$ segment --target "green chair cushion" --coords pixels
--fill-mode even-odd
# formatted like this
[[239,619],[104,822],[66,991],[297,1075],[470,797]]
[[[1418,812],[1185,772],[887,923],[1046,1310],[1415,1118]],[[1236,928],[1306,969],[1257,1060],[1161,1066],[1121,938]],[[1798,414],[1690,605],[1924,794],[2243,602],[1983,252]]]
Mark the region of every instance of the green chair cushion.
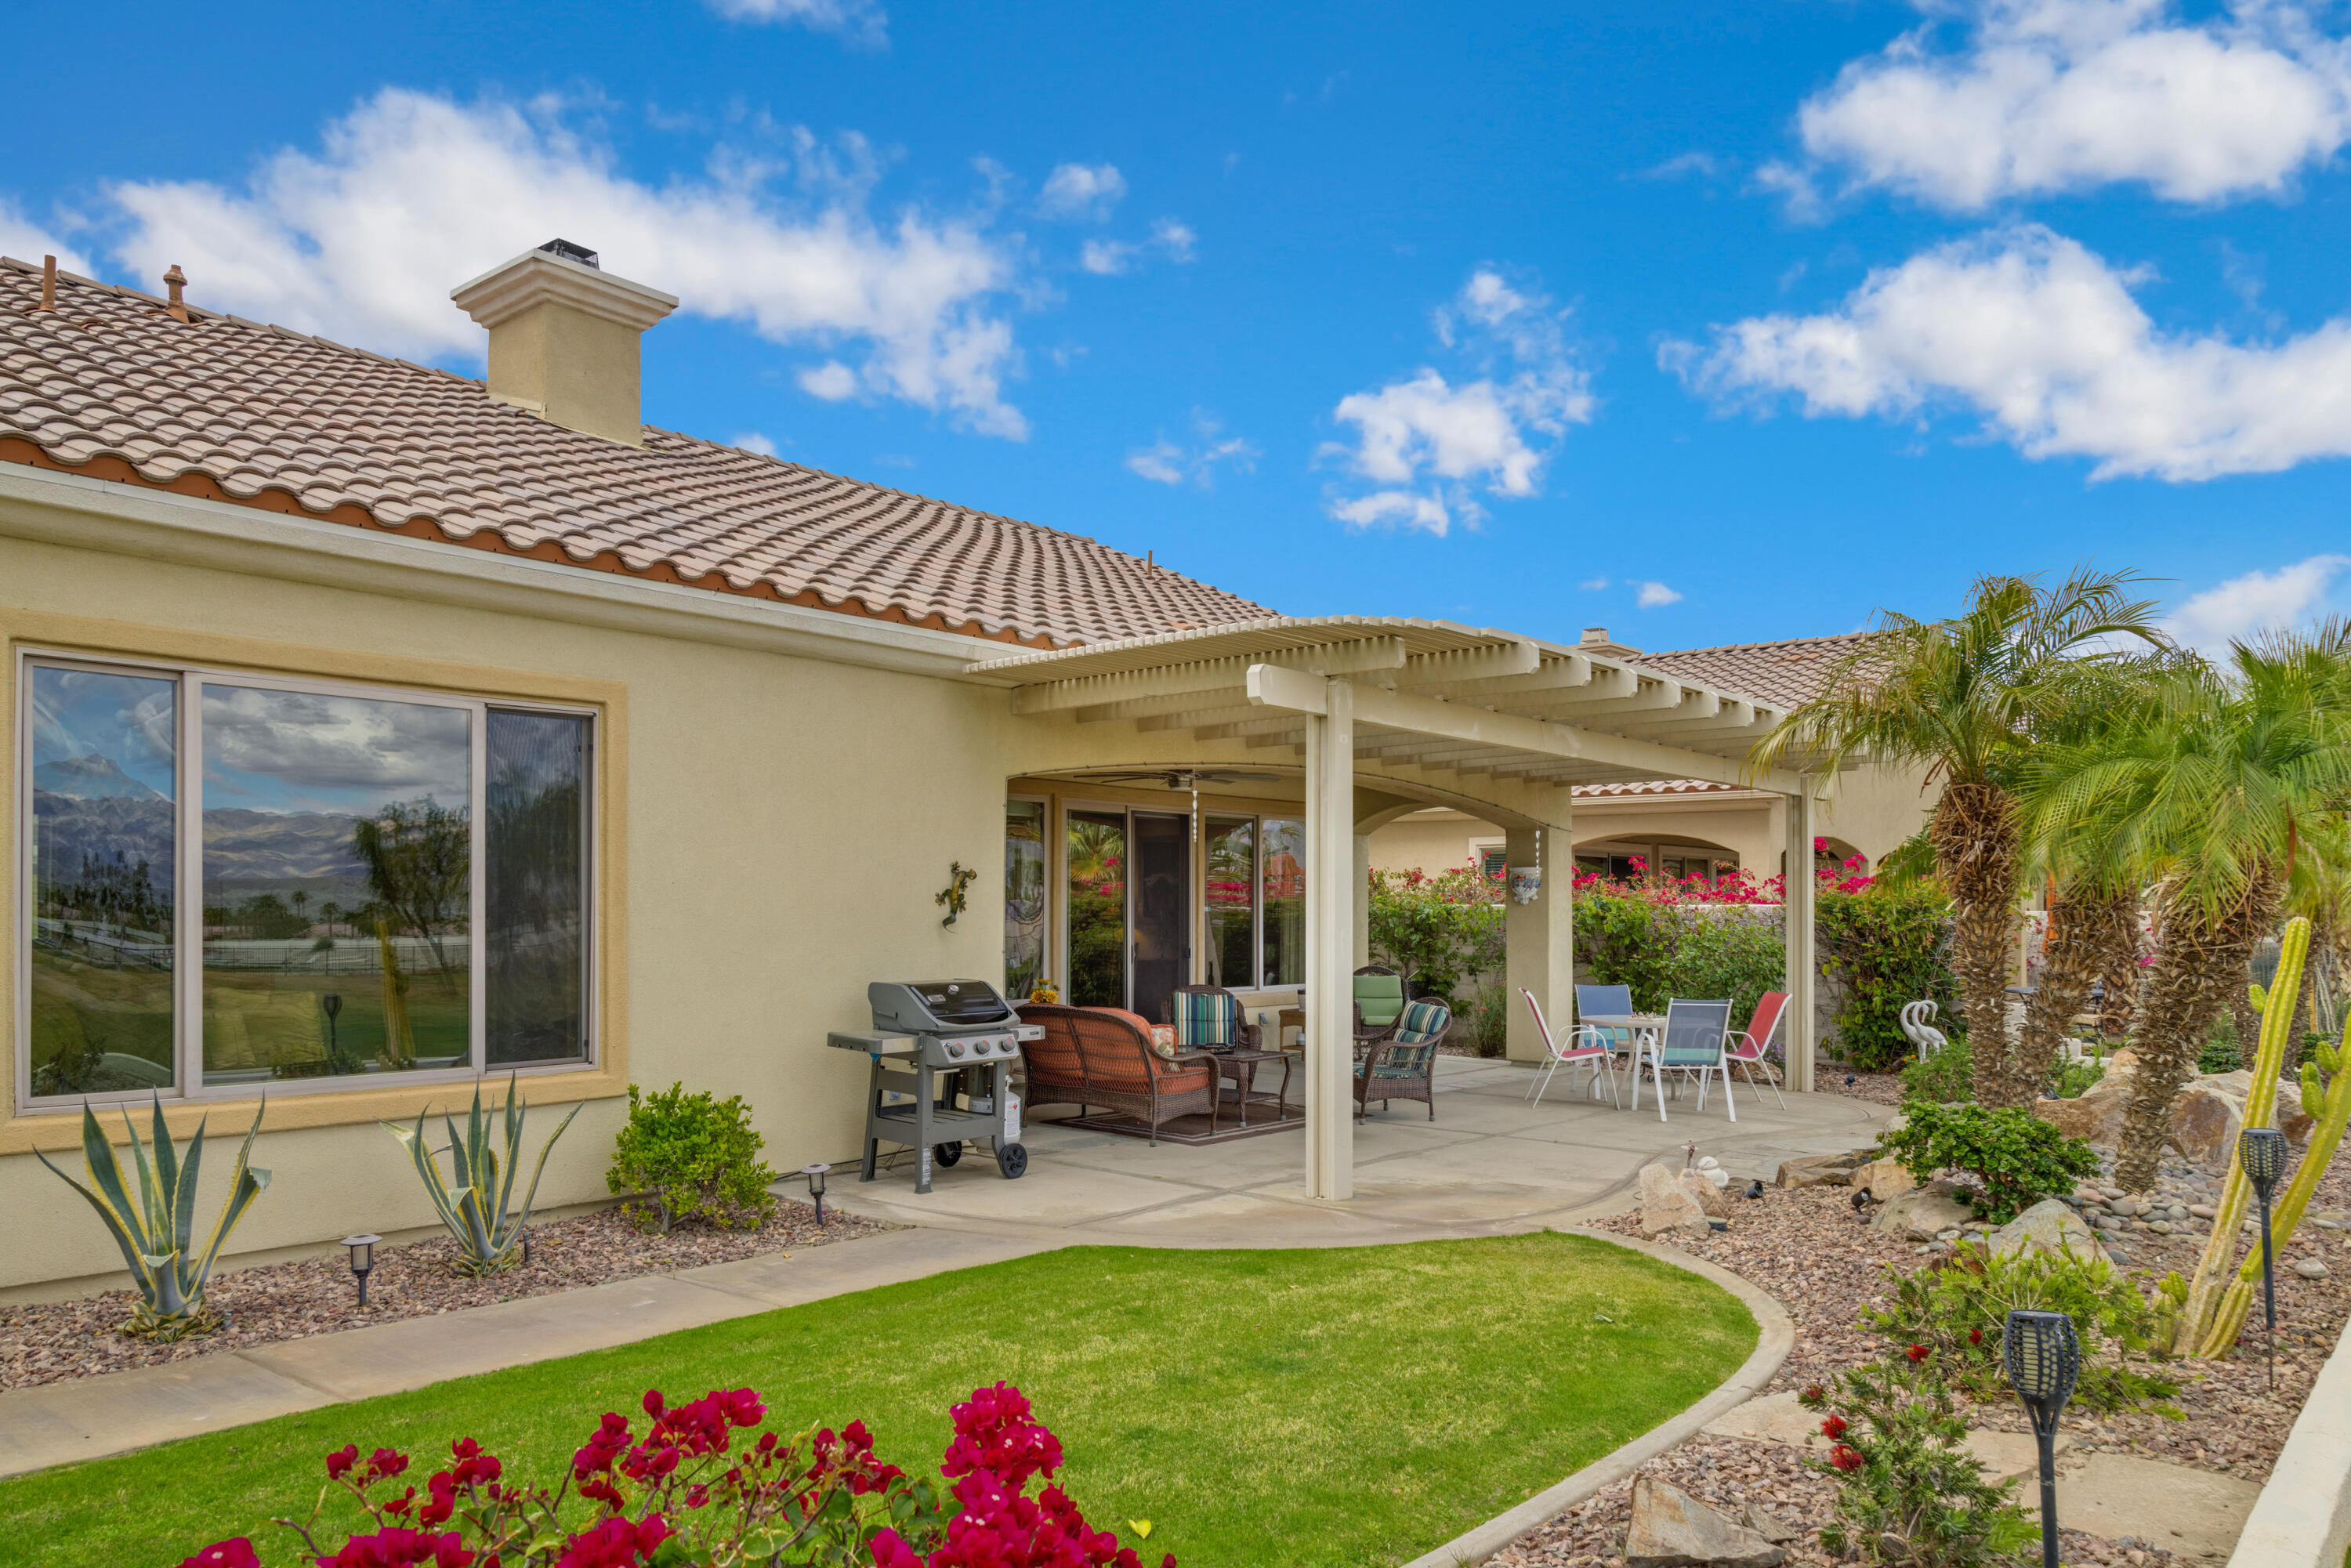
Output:
[[1361,1009],[1363,1021],[1367,1026],[1384,1028],[1394,1022],[1405,1008],[1404,982],[1400,977],[1385,975],[1358,975],[1353,977],[1353,1000]]

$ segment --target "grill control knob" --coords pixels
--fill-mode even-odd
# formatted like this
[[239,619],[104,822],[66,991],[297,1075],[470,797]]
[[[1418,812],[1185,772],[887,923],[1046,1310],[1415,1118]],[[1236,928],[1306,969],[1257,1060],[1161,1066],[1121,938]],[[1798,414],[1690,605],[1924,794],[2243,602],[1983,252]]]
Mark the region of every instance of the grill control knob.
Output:
[[946,1046],[947,1052],[951,1057],[959,1058],[966,1054],[966,1047],[961,1041],[949,1041]]

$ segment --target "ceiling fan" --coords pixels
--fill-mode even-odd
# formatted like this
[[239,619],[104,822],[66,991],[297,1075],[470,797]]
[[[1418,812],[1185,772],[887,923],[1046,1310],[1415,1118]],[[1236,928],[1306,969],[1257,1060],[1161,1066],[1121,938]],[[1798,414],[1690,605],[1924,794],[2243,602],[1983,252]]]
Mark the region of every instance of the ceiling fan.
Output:
[[1104,770],[1081,773],[1075,776],[1090,782],[1116,783],[1157,783],[1171,790],[1196,790],[1201,785],[1219,785],[1244,782],[1279,782],[1284,776],[1277,773],[1228,768],[1180,769]]

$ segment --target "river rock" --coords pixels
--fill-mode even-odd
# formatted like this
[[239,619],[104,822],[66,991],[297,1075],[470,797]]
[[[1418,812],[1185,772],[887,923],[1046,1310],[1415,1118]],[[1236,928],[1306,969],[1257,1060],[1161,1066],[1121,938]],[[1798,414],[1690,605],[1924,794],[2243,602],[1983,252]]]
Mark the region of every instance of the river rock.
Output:
[[2243,1125],[2243,1102],[2206,1079],[2187,1084],[2172,1104],[2169,1140],[2184,1157],[2203,1170],[2225,1170],[2235,1158],[2239,1134]]
[[2096,1257],[2099,1247],[2096,1233],[2063,1202],[2053,1198],[2038,1203],[2020,1213],[2015,1219],[1991,1232],[1985,1239],[1986,1249],[1998,1255],[2027,1249],[2053,1254],[2069,1248],[2076,1258],[2087,1260]]
[[1871,1223],[1876,1229],[1916,1242],[1930,1241],[1942,1231],[1956,1229],[1972,1217],[1972,1210],[1957,1200],[1953,1187],[1939,1183],[1902,1194],[1876,1209]]
[[2322,1260],[2314,1257],[2297,1260],[2293,1266],[2294,1272],[2302,1278],[2309,1280],[2320,1280],[2329,1277],[2331,1270],[2328,1264]]
[[1624,1550],[1625,1568],[1778,1568],[1787,1554],[1754,1530],[1701,1503],[1685,1492],[1644,1472],[1635,1478]]
[[1867,1189],[1876,1202],[1885,1202],[1917,1187],[1919,1183],[1899,1161],[1890,1158],[1880,1158],[1854,1171],[1849,1185],[1857,1189]]

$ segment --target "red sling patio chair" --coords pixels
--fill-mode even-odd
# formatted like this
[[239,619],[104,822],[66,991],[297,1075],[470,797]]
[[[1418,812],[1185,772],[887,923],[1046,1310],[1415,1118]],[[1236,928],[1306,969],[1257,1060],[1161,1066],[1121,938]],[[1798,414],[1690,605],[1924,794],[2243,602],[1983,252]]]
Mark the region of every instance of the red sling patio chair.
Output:
[[1593,1025],[1575,1025],[1569,1030],[1564,1049],[1554,1040],[1539,1003],[1529,988],[1519,988],[1530,1009],[1545,1048],[1546,1066],[1528,1098],[1537,1105],[1555,1070],[1563,1063],[1590,1062],[1593,1071],[1587,1082],[1587,1092],[1595,1098],[1600,1076],[1606,1074],[1612,1103],[1623,1109],[1614,1077],[1614,1050],[1607,1031]]
[[[1752,1066],[1763,1063],[1773,1047],[1784,1018],[1788,998],[1786,993],[1768,992],[1761,994],[1746,1030],[1730,1033],[1726,1043],[1724,1088],[1727,1099],[1729,1093],[1728,1066],[1737,1064],[1760,1098],[1761,1089],[1754,1077]],[[1782,1109],[1786,1106],[1776,1082],[1767,1069],[1766,1079]],[[1785,1064],[1785,1046],[1782,1042],[1780,1050],[1783,1069]]]

